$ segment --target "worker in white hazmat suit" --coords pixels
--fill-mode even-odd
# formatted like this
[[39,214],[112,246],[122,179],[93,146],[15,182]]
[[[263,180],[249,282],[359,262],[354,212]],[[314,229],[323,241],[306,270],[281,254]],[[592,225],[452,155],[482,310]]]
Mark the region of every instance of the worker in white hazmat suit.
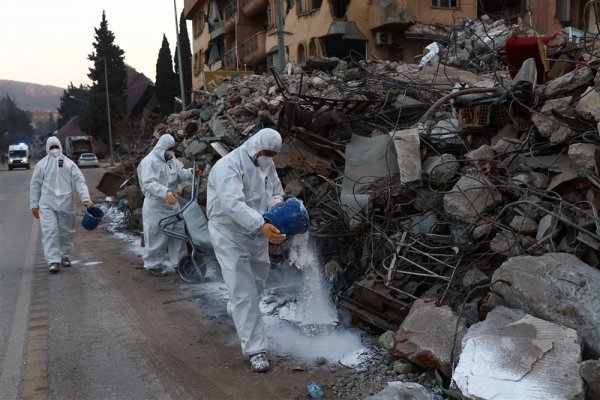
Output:
[[262,316],[259,307],[259,297],[265,285],[270,270],[270,260],[268,252],[268,242],[279,244],[286,239],[273,224],[265,223],[263,213],[283,202],[284,193],[272,159],[281,148],[282,139],[278,132],[272,129],[262,129],[249,139],[242,145],[218,161],[213,167],[209,175],[207,194],[207,209],[210,237],[229,293],[228,311],[233,318],[244,356],[249,357],[252,371],[263,372],[270,368],[266,357],[267,343]]
[[[152,276],[163,276],[167,274],[169,266],[176,266],[178,262],[186,253],[184,241],[167,237],[158,226],[160,220],[179,211],[180,207],[177,199],[178,183],[192,179],[192,170],[183,168],[182,163],[174,157],[175,139],[169,134],[164,134],[159,139],[152,151],[141,161],[137,168],[137,172],[140,188],[145,197],[142,210],[144,238],[145,246],[143,255],[144,267]],[[183,223],[178,223],[169,227],[183,234]],[[197,170],[196,174],[200,177],[201,171]]]
[[40,221],[44,254],[50,273],[57,273],[61,267],[67,267],[71,266],[70,258],[72,254],[75,217],[75,211],[72,192],[74,187],[78,193],[81,200],[87,208],[93,207],[83,174],[76,164],[62,153],[62,147],[58,138],[51,136],[46,143],[46,149],[47,155],[36,164],[30,183],[30,208],[34,217]]

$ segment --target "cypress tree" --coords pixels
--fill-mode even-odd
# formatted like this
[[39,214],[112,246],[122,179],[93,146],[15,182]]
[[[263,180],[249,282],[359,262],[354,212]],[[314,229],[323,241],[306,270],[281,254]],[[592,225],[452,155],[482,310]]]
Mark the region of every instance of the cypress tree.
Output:
[[173,109],[173,103],[175,95],[173,89],[174,91],[175,72],[174,74],[171,53],[166,35],[163,34],[163,38],[161,47],[159,51],[156,66],[156,72],[155,91],[160,108],[161,114],[164,116],[169,115]]
[[[184,89],[186,99],[185,100],[187,106],[191,101],[192,81],[192,59],[191,46],[188,33],[186,21],[183,12],[180,14],[179,27],[179,44],[181,49]],[[174,59],[176,80],[177,89],[176,93],[180,92],[179,70],[178,53],[176,48]]]

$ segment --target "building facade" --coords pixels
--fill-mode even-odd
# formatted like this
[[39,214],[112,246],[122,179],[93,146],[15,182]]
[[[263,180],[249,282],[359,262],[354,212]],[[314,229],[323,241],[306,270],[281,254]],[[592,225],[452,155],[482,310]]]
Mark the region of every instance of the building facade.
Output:
[[590,17],[590,7],[585,7],[587,0],[343,0],[185,0],[184,14],[193,24],[193,83],[195,90],[203,86],[202,72],[219,70],[234,71],[242,70],[260,72],[278,64],[277,2],[280,2],[284,35],[285,60],[299,64],[314,56],[367,58],[372,57],[389,60],[415,62],[416,58],[435,37],[425,29],[414,29],[415,26],[453,26],[458,19],[465,18],[472,19],[485,15],[513,20],[520,18],[542,33],[557,33],[564,25],[581,29],[595,24],[595,17]]

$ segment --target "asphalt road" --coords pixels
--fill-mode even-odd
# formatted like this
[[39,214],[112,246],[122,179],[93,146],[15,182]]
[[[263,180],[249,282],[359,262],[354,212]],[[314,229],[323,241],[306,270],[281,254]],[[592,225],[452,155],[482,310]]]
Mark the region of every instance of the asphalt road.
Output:
[[[78,222],[74,245],[73,266],[53,275],[49,274],[42,253],[39,222],[31,217],[29,209],[29,183],[32,171],[23,170],[7,171],[5,167],[0,175],[0,399],[293,399],[305,393],[306,379],[316,379],[323,385],[338,378],[339,373],[324,366],[320,369],[297,368],[297,362],[284,355],[271,355],[272,370],[264,375],[249,372],[248,362],[241,354],[233,323],[226,313],[226,300],[195,295],[197,289],[183,284],[174,274],[160,279],[143,272],[138,243],[132,243],[110,233],[104,223],[92,232],[83,230]],[[94,202],[101,203],[105,196],[95,189],[105,168],[83,170]],[[84,208],[76,196],[77,220],[81,220]]]

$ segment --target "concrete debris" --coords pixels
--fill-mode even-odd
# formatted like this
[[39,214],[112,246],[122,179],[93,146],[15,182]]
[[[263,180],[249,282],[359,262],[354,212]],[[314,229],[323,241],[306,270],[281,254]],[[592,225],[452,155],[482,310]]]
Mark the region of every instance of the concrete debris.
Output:
[[[531,314],[577,330],[585,345],[586,357],[600,354],[598,278],[600,263],[600,178],[598,171],[600,81],[595,54],[600,54],[600,46],[589,42],[573,43],[560,34],[545,38],[502,20],[484,16],[476,20],[461,19],[451,28],[414,23],[403,34],[429,38],[432,58],[422,65],[371,59],[312,58],[299,66],[289,61],[284,73],[271,72],[228,79],[209,93],[201,91],[190,108],[153,122],[153,132],[136,144],[118,143],[131,151],[99,186],[114,196],[115,205],[125,210],[125,224],[140,232],[142,203],[134,168],[162,133],[172,133],[178,142],[177,155],[190,168],[192,156],[209,173],[211,165],[263,128],[275,128],[282,134],[283,147],[274,160],[286,193],[302,199],[310,215],[311,228],[333,298],[355,318],[386,331],[398,333],[382,335],[380,345],[420,366],[451,377],[454,328],[459,320],[459,340],[468,325],[475,324],[506,302]],[[272,258],[282,264],[288,250],[286,246],[271,246]],[[205,206],[206,186],[205,180],[196,199]],[[415,307],[425,299],[434,299],[440,306]],[[576,53],[582,56],[565,64],[560,57]],[[190,188],[180,187],[182,197],[189,198]],[[544,56],[540,57],[541,42],[546,43]],[[483,286],[466,298],[472,288]]]
[[509,258],[494,274],[492,280],[497,282],[494,286],[494,291],[503,296],[511,307],[520,309],[533,315],[577,330],[583,339],[586,352],[593,357],[600,357],[600,286],[600,271],[586,264],[572,254],[560,253],[548,253],[538,257],[526,256]]
[[386,388],[374,395],[367,398],[369,400],[434,400],[434,398],[426,388],[416,383],[396,381],[397,382],[389,382]]
[[584,380],[588,387],[586,395],[586,399],[600,399],[600,360],[586,360],[581,363],[580,372]]
[[584,389],[583,381],[579,373],[579,364],[581,360],[581,346],[579,337],[575,330],[536,318],[521,311],[502,307],[498,307],[489,313],[485,321],[472,326],[462,340],[462,350],[459,362],[454,372],[453,381],[467,399],[491,400],[536,399],[583,399]]
[[447,306],[438,307],[432,302],[426,302],[422,300],[417,300],[412,307],[409,315],[405,318],[395,336],[396,345],[392,353],[397,357],[404,358],[426,369],[435,369],[448,377],[452,375],[452,356],[455,328],[458,322],[457,340],[459,341],[466,332],[466,324]]

